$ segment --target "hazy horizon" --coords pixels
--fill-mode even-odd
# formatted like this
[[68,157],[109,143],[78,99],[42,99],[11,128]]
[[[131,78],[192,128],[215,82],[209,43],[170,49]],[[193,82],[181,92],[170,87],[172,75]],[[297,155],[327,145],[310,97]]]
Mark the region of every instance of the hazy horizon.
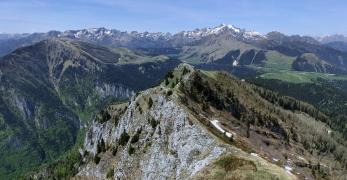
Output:
[[1,10],[0,15],[0,32],[9,34],[20,33],[47,32],[51,30],[63,31],[104,27],[110,29],[115,29],[123,31],[156,32],[165,32],[176,33],[182,31],[193,30],[197,28],[213,27],[223,23],[233,25],[240,28],[259,32],[263,34],[273,31],[278,31],[290,35],[297,34],[301,35],[318,36],[337,34],[347,35],[347,24],[339,22],[342,17],[347,17],[347,2],[340,0],[324,1],[304,0],[306,1],[295,0],[288,2],[280,2],[273,0],[256,1],[252,0],[229,1],[225,0],[203,0],[198,2],[178,0],[173,2],[166,0],[153,0],[144,2],[139,0],[127,0],[123,1],[107,0],[63,0],[59,1],[45,0],[4,0],[0,2]]

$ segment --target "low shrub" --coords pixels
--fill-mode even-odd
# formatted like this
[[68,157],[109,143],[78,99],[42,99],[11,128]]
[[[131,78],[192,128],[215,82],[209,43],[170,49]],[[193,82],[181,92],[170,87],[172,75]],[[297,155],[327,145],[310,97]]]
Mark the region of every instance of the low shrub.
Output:
[[113,178],[114,174],[114,169],[112,168],[110,169],[109,169],[106,175],[106,178]]
[[153,101],[151,97],[149,97],[148,104],[148,108],[150,109],[152,107],[153,103]]
[[130,137],[125,130],[124,130],[120,137],[119,141],[119,145],[123,146],[127,144],[130,138]]
[[100,123],[103,123],[107,121],[111,118],[111,116],[108,112],[107,110],[101,110],[96,116],[96,121]]
[[117,152],[118,148],[117,147],[113,147],[112,150],[112,155],[115,156]]
[[153,118],[151,118],[150,123],[152,128],[155,129],[158,124],[158,122]]
[[131,155],[135,153],[135,148],[130,145],[128,151],[129,155]]
[[102,152],[106,152],[106,147],[105,143],[103,139],[101,139],[100,143],[97,144],[97,154],[101,153]]
[[189,71],[186,67],[185,68],[184,66],[182,73],[182,75],[184,75],[190,72]]
[[167,96],[171,96],[173,94],[172,90],[170,90],[167,92]]
[[94,159],[95,164],[99,164],[99,163],[101,159],[98,155],[95,155],[93,161]]
[[241,168],[245,169],[246,168],[252,170],[256,170],[256,165],[251,161],[247,160],[232,156],[228,156],[221,158],[218,162],[217,160],[217,165],[218,165],[223,168],[226,172],[230,172]]
[[132,144],[133,144],[139,141],[139,137],[141,133],[141,131],[143,130],[139,129],[132,138],[130,142]]

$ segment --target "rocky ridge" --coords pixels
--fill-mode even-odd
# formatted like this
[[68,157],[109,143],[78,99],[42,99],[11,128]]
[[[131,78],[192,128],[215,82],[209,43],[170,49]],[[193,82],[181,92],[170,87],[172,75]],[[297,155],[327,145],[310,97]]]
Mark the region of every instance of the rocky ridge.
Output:
[[214,176],[215,171],[219,170],[219,166],[209,169],[209,166],[213,166],[226,159],[235,160],[236,165],[241,167],[243,174],[231,174],[240,178],[255,177],[290,179],[297,179],[293,174],[267,161],[254,153],[250,153],[231,144],[233,138],[239,135],[228,133],[217,132],[225,127],[220,127],[219,122],[211,120],[210,127],[205,125],[199,117],[188,109],[186,105],[182,104],[181,95],[177,90],[181,83],[188,81],[195,71],[191,66],[181,65],[174,73],[184,74],[180,82],[172,88],[167,87],[164,81],[160,86],[146,90],[132,97],[131,101],[127,104],[111,105],[105,110],[110,116],[104,121],[97,118],[87,133],[84,146],[81,152],[86,163],[80,167],[75,179],[102,179],[106,178],[125,179],[198,179],[204,176],[209,172],[208,176]]

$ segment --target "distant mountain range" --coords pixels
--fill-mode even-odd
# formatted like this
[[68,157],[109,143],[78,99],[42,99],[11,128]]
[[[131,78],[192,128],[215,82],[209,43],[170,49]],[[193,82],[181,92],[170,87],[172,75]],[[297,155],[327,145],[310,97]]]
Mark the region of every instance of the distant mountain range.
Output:
[[[306,71],[312,71],[334,73],[344,73],[347,69],[347,52],[343,52],[344,48],[337,45],[324,45],[320,42],[312,37],[295,35],[291,36],[287,36],[278,32],[271,32],[265,35],[253,31],[249,31],[235,27],[231,25],[224,24],[211,28],[196,29],[192,31],[185,31],[175,34],[166,33],[132,32],[125,32],[103,28],[98,28],[79,30],[71,30],[63,32],[56,31],[52,31],[45,33],[40,33],[5,36],[0,40],[0,55],[7,54],[15,49],[35,43],[48,38],[62,38],[81,41],[111,47],[122,47],[136,50],[140,50],[147,54],[158,55],[160,54],[173,55],[186,62],[196,63],[228,62],[229,65],[257,63],[260,64],[265,58],[266,52],[273,50],[290,57],[298,57],[305,53],[313,53],[320,60],[313,62],[305,59],[304,65],[298,64],[292,69]],[[249,59],[250,55],[255,58],[250,63],[243,59]],[[313,66],[329,66],[329,68],[316,68]],[[301,57],[300,61],[304,61]]]
[[347,52],[347,36],[346,36],[339,34],[334,34],[336,35],[331,35],[327,36],[317,37],[316,39],[321,42],[321,43],[338,50],[342,51]]
[[325,44],[333,42],[339,42],[339,41],[343,42],[347,42],[347,36],[340,34],[333,34],[335,35],[331,35],[319,37],[315,38],[322,43]]
[[67,38],[72,39],[116,47],[136,48],[134,49],[143,48],[157,48],[178,47],[201,39],[207,36],[216,35],[223,33],[228,32],[237,37],[251,40],[252,39],[258,39],[265,38],[260,33],[247,31],[234,27],[234,26],[222,24],[222,25],[212,28],[197,29],[192,31],[185,31],[175,34],[165,33],[135,32],[137,31],[129,32],[123,32],[118,30],[102,28],[97,28],[78,30],[70,30],[62,32],[56,31],[52,31],[45,33],[21,34],[10,35],[8,34],[3,34],[0,39],[2,46],[0,46],[0,54],[5,54],[19,47],[31,44],[47,38]]
[[[249,31],[234,26],[232,25],[222,24],[217,27],[196,29],[191,31],[183,31],[175,34],[159,32],[154,33],[150,32],[140,32],[134,31],[130,32],[113,29],[99,28],[84,29],[78,30],[68,30],[63,32],[59,31],[50,31],[46,33],[40,33],[10,34],[0,33],[0,38],[1,42],[7,42],[7,43],[18,40],[12,46],[7,49],[2,49],[1,54],[5,54],[12,49],[16,49],[16,46],[22,46],[32,42],[36,42],[49,37],[62,38],[67,38],[103,44],[104,45],[121,46],[131,48],[146,48],[155,47],[159,48],[181,46],[190,42],[200,40],[206,36],[217,35],[225,33],[228,33],[233,36],[246,41],[270,39],[275,40],[278,42],[285,39],[289,40],[288,37],[276,32],[271,32],[264,35],[255,31]],[[318,37],[300,36],[296,35],[290,36],[290,39],[294,41],[304,41],[312,43],[320,43],[325,44],[338,41],[347,42],[347,37],[340,34],[331,35]]]

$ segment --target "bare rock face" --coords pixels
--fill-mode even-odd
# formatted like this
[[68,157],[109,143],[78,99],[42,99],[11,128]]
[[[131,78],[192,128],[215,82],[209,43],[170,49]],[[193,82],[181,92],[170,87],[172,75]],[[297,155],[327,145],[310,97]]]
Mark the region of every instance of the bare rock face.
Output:
[[[98,144],[102,139],[106,142],[106,146],[116,146],[118,150],[117,155],[113,158],[117,160],[114,166],[114,177],[118,178],[141,177],[144,179],[162,179],[171,178],[184,179],[192,176],[212,161],[220,156],[226,151],[226,147],[218,146],[218,141],[210,135],[207,130],[201,128],[189,115],[178,103],[174,98],[165,98],[165,88],[154,88],[144,92],[139,96],[135,97],[116,126],[111,120],[103,124],[95,122],[88,133],[85,143],[85,149],[94,156],[97,154]],[[96,178],[105,178],[105,169],[101,168],[93,163],[89,163],[86,167],[82,168],[80,172],[77,176],[93,176]],[[124,131],[131,137],[128,143],[124,146],[117,146]],[[150,97],[154,103],[151,108],[145,103]],[[133,142],[134,137],[140,131],[138,142]],[[130,148],[135,148],[134,153],[129,155]],[[104,163],[100,161],[100,165]]]
[[125,98],[123,97],[130,98],[133,94],[134,96],[134,91],[121,85],[122,84],[118,85],[108,84],[107,83],[100,86],[96,86],[96,88],[95,88],[97,93],[101,98],[105,98],[111,96],[119,98]]
[[[207,127],[181,102],[179,89],[179,83],[174,87],[168,88],[163,82],[160,86],[144,91],[132,97],[129,103],[108,106],[106,110],[97,115],[95,120],[87,133],[83,149],[81,149],[81,153],[86,163],[80,167],[75,179],[104,179],[108,178],[119,179],[192,179],[201,177],[208,171],[215,169],[213,165],[222,158],[227,156],[238,157],[244,159],[251,164],[249,171],[255,174],[257,174],[253,166],[261,170],[263,166],[272,167],[273,172],[269,171],[269,175],[263,177],[277,177],[283,179],[295,179],[295,177],[276,165],[272,165],[263,159],[259,157],[254,158],[248,153],[229,144],[217,136]],[[190,66],[185,66],[189,72],[193,71]],[[180,80],[183,81],[191,74],[189,73]]]

